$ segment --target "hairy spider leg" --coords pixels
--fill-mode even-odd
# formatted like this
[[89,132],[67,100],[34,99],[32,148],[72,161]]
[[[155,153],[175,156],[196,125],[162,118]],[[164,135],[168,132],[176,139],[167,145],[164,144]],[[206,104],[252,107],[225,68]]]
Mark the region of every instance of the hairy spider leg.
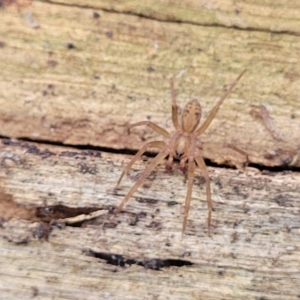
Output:
[[249,158],[248,154],[244,151],[233,145],[229,144],[226,143],[224,146],[231,149],[244,156],[245,156],[246,161],[243,163],[247,166],[249,162]]
[[164,160],[164,159],[168,154],[169,153],[165,150],[163,150],[158,153],[158,154],[153,160],[146,168],[139,179],[137,181],[127,194],[121,203],[114,212],[112,219],[121,211],[126,203],[134,193],[142,184],[146,178],[154,169],[160,162]]
[[150,121],[143,121],[139,122],[129,125],[128,129],[129,133],[131,128],[143,125],[149,126],[152,129],[163,136],[167,138],[169,137],[169,133],[164,129],[161,127]]
[[233,145],[228,143],[215,143],[205,142],[201,142],[201,146],[197,148],[202,151],[203,147],[205,148],[205,145],[209,145],[210,144],[221,147],[225,147],[230,149],[240,154],[245,157],[245,162],[243,163],[246,167],[249,163],[249,157],[248,153]]
[[162,141],[153,141],[146,144],[138,151],[125,168],[124,168],[115,188],[116,190],[119,185],[124,175],[127,174],[127,173],[136,161],[140,159],[143,154],[147,151],[147,149],[152,147],[161,149],[165,149],[165,143]]
[[231,84],[225,93],[224,93],[220,99],[214,107],[209,114],[207,118],[201,126],[195,131],[196,135],[200,135],[201,134],[205,131],[212,121],[219,109],[223,102],[228,96],[236,85],[241,77],[242,77],[246,70],[244,70]]
[[192,190],[194,182],[194,180],[195,164],[194,159],[189,159],[188,162],[188,176],[187,174],[188,180],[188,185],[186,197],[185,202],[185,208],[183,225],[182,230],[182,237],[184,233],[186,228],[188,215],[189,213],[191,198],[192,194]]
[[200,168],[205,179],[206,188],[206,192],[208,209],[208,221],[207,219],[208,225],[208,234],[210,237],[211,233],[211,225],[212,207],[212,203],[211,194],[210,181],[209,174],[206,165],[202,156],[197,156],[195,159],[196,162],[199,168]]
[[172,121],[174,126],[176,130],[180,130],[181,128],[178,121],[178,106],[176,102],[176,92],[174,88],[174,79],[173,77],[170,81],[171,94],[172,98]]

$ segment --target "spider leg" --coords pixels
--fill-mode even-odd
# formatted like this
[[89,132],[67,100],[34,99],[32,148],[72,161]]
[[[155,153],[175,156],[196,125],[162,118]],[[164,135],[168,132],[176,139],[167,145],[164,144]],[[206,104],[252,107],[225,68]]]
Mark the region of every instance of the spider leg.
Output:
[[189,213],[191,197],[192,193],[192,189],[194,181],[195,163],[193,159],[189,159],[188,164],[188,187],[185,202],[185,208],[183,225],[182,230],[182,236],[184,233],[186,228],[188,215]]
[[128,164],[123,170],[120,176],[116,186],[114,189],[117,189],[123,177],[130,169],[136,161],[140,159],[142,155],[146,152],[148,148],[154,147],[162,149],[166,148],[165,147],[165,143],[162,141],[154,141],[146,144],[138,151]]
[[178,129],[179,131],[180,127],[178,120],[178,106],[176,102],[176,93],[174,87],[174,79],[173,77],[170,81],[171,94],[172,98],[172,121],[174,126],[177,131]]
[[225,144],[225,147],[229,148],[235,151],[244,156],[246,161],[243,163],[244,167],[248,165],[249,163],[249,158],[248,154],[244,151],[233,145],[229,144]]
[[197,156],[195,159],[196,162],[199,168],[201,169],[205,179],[206,189],[207,198],[208,212],[208,235],[210,236],[211,231],[210,227],[211,227],[212,205],[211,193],[210,184],[210,180],[207,168],[205,163],[202,157],[201,156]]
[[169,137],[169,133],[164,129],[161,127],[150,121],[142,121],[140,122],[139,122],[129,125],[128,131],[130,132],[130,129],[137,126],[144,125],[148,126],[155,131],[163,136],[167,138]]
[[142,184],[146,178],[154,169],[168,154],[169,153],[164,150],[163,150],[158,153],[158,154],[153,160],[146,168],[139,179],[138,180],[133,186],[124,198],[121,203],[114,212],[112,219],[120,212],[126,203],[134,193]]
[[231,84],[224,94],[222,95],[220,99],[214,107],[209,114],[207,118],[201,126],[196,130],[195,134],[198,135],[202,134],[207,128],[208,127],[218,111],[223,102],[228,96],[236,85],[241,77],[242,77],[246,70],[244,70]]
[[209,151],[210,148],[207,149],[207,146],[212,145],[209,147],[219,148],[223,148],[225,147],[230,149],[240,154],[245,157],[245,161],[242,164],[243,168],[247,166],[249,163],[249,158],[248,153],[241,149],[231,144],[225,143],[220,143],[222,142],[217,143],[211,142],[201,142],[201,146],[197,148],[201,151],[203,151],[203,145],[205,150],[205,151]]

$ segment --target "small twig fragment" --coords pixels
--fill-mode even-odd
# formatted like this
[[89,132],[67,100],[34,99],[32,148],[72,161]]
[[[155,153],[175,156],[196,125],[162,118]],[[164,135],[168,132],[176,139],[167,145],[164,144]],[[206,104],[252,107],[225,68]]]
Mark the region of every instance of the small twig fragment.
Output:
[[90,220],[106,214],[108,213],[108,210],[100,210],[87,214],[82,214],[75,217],[71,217],[62,219],[55,220],[58,222],[59,222],[67,224],[72,224],[81,222]]

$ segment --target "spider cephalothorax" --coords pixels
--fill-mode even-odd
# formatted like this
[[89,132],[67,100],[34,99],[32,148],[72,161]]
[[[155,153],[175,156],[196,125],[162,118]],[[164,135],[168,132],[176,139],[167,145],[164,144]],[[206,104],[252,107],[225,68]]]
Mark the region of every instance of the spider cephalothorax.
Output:
[[[164,141],[153,141],[146,144],[138,151],[123,171],[117,183],[116,189],[125,174],[129,171],[132,166],[148,149],[152,147],[160,149],[158,154],[146,168],[138,180],[130,190],[121,203],[114,212],[114,216],[118,214],[129,199],[133,194],[143,183],[148,175],[153,171],[156,166],[168,156],[166,165],[167,169],[172,169],[173,159],[176,158],[180,160],[180,169],[184,171],[187,170],[188,187],[185,202],[185,209],[182,233],[184,233],[186,227],[190,204],[194,179],[194,174],[196,166],[200,168],[205,179],[207,196],[208,212],[208,232],[210,235],[210,230],[212,209],[212,205],[210,183],[209,175],[202,154],[202,148],[199,136],[207,129],[223,102],[231,92],[245,71],[243,71],[231,84],[211,111],[206,119],[200,127],[198,127],[201,119],[201,107],[199,101],[194,99],[188,102],[184,108],[181,117],[181,122],[178,121],[178,107],[176,103],[176,96],[172,79],[171,81],[172,107],[172,121],[176,131],[170,134],[164,129],[154,123],[147,121],[143,121],[130,125],[128,129],[145,124],[167,139]],[[233,146],[229,146],[234,150],[246,156],[245,152]]]

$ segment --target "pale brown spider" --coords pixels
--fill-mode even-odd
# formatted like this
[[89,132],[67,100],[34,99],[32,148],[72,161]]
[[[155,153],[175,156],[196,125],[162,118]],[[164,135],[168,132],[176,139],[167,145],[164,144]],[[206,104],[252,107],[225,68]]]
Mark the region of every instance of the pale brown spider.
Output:
[[[167,139],[164,141],[153,141],[146,144],[139,150],[124,169],[117,183],[115,190],[118,187],[124,175],[129,171],[132,166],[148,149],[152,147],[161,149],[158,154],[146,168],[140,177],[130,190],[121,203],[114,212],[113,218],[120,212],[129,199],[134,193],[144,182],[147,176],[153,171],[156,166],[168,156],[166,167],[168,170],[172,169],[173,159],[175,158],[180,160],[180,168],[184,173],[186,170],[186,161],[188,165],[187,172],[188,188],[185,201],[185,209],[182,234],[185,232],[190,205],[196,165],[201,169],[206,182],[206,186],[208,210],[208,233],[210,236],[210,232],[212,209],[212,204],[210,182],[208,171],[202,155],[202,144],[198,137],[205,131],[212,121],[223,102],[231,92],[245,71],[243,71],[231,84],[211,111],[202,125],[197,130],[201,117],[201,107],[199,102],[195,99],[188,102],[184,108],[181,118],[181,125],[178,120],[178,107],[176,103],[176,94],[174,88],[173,80],[171,80],[172,110],[172,121],[176,131],[170,134],[164,129],[152,122],[148,121],[143,121],[130,125],[128,129],[142,125],[146,125]],[[245,152],[231,145],[227,146],[243,155],[248,156]]]

